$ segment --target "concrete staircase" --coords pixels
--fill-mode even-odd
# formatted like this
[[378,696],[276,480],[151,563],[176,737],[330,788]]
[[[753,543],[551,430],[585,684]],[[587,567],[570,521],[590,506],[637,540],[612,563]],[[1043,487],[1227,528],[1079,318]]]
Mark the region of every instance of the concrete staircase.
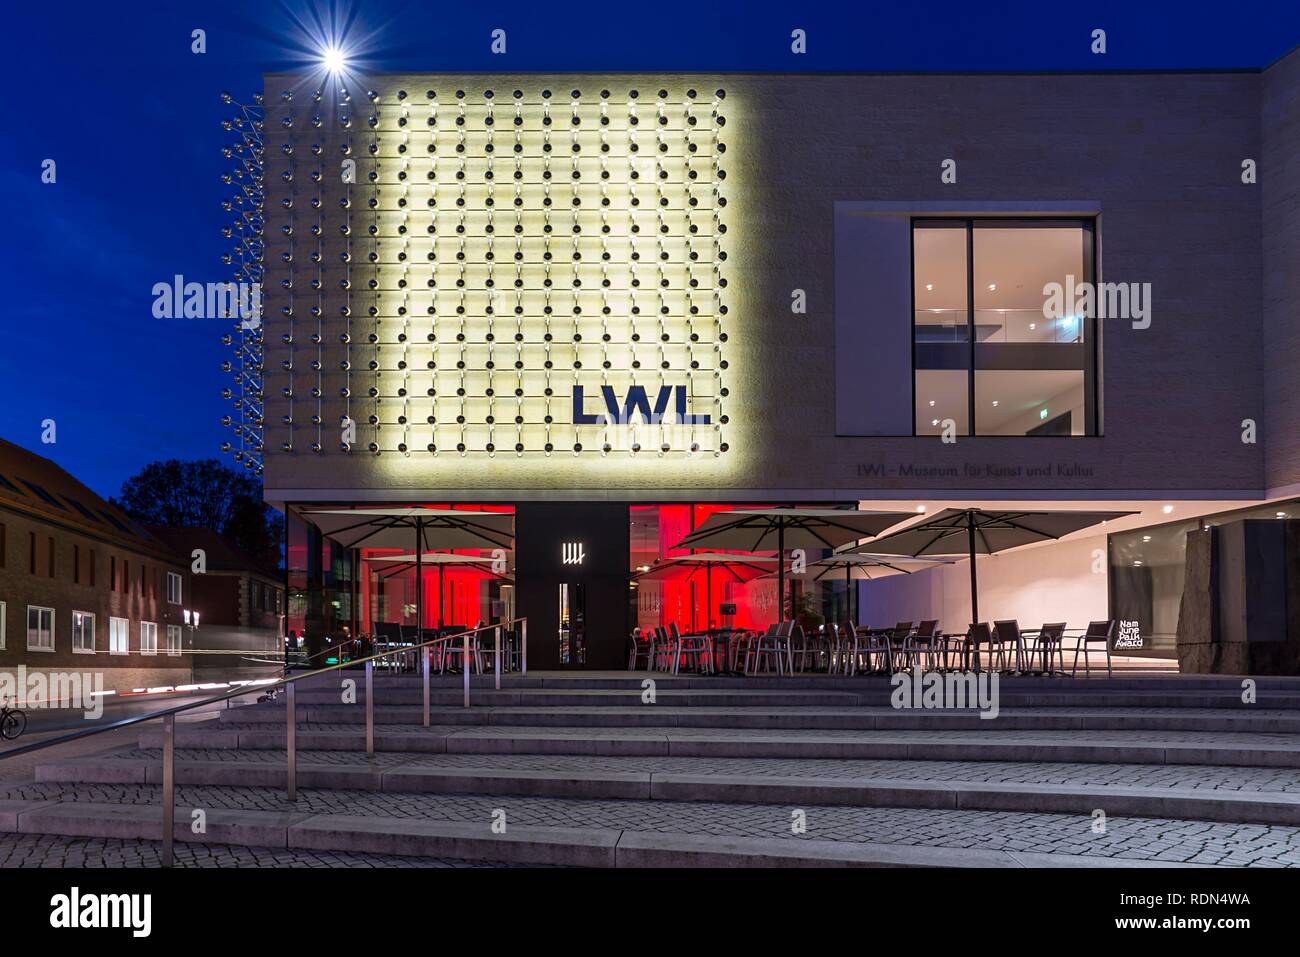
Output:
[[[374,755],[365,752],[364,684],[357,679],[358,703],[343,704],[339,680],[361,676],[348,672],[301,687],[298,693],[298,802],[285,800],[285,710],[282,703],[251,704],[221,712],[213,719],[177,725],[177,840],[252,846],[589,866],[744,865],[1042,866],[1173,864],[1300,864],[1300,679],[1258,679],[1256,702],[1244,703],[1240,678],[1003,679],[997,717],[989,721],[973,711],[893,709],[886,678],[706,678],[635,674],[506,676],[499,692],[476,677],[471,710],[461,709],[459,678],[434,678],[431,728],[422,727],[422,689],[415,675],[376,678]],[[36,784],[11,790],[0,803],[0,831],[152,840],[160,829],[161,730],[146,727],[135,747],[39,765]],[[652,704],[643,682],[654,678]]]

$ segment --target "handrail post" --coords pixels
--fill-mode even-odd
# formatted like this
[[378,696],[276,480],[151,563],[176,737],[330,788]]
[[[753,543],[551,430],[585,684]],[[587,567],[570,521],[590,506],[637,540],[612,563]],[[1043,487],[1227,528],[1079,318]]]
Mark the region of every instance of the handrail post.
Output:
[[374,705],[373,682],[373,660],[367,660],[365,669],[366,719],[366,751],[368,755],[374,755]]
[[169,867],[173,865],[174,811],[174,740],[175,714],[166,714],[163,720],[163,783],[162,836],[162,867]]
[[296,685],[291,681],[286,684],[286,702],[287,724],[286,728],[287,780],[287,796],[289,801],[296,801]]
[[500,690],[501,684],[501,651],[502,627],[499,623],[494,630],[495,685],[495,690]]
[[467,631],[463,638],[463,708],[470,708],[470,639],[469,634]]
[[431,697],[430,678],[432,650],[428,647],[423,647],[421,651],[423,658],[423,723],[424,727],[430,727],[431,723],[430,701]]
[[523,618],[520,623],[521,645],[521,674],[527,675],[527,618]]

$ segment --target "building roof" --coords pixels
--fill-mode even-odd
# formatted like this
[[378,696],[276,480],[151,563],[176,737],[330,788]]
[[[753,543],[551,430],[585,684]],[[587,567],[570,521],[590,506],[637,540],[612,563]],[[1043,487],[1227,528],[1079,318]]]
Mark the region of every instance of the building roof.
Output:
[[194,549],[203,549],[208,571],[235,571],[255,573],[278,581],[280,573],[214,530],[198,527],[164,527],[150,526],[148,531],[178,554],[188,564]]
[[36,519],[53,523],[145,553],[173,558],[170,547],[156,538],[122,510],[102,498],[52,461],[6,440],[0,439],[0,506],[30,515]]

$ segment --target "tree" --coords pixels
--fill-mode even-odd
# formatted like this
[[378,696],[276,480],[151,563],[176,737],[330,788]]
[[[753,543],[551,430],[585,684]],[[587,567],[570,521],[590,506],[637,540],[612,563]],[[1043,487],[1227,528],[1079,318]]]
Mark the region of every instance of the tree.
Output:
[[279,567],[284,524],[282,516],[263,502],[261,484],[253,477],[230,469],[217,459],[186,461],[172,459],[149,464],[122,484],[120,496],[112,502],[141,524],[168,527],[199,527],[213,530],[223,535],[240,548],[274,567]]

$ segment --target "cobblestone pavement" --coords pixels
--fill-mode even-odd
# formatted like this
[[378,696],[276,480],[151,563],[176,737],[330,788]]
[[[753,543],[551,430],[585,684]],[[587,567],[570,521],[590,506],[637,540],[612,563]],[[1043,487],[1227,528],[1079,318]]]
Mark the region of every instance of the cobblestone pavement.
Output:
[[[632,757],[508,754],[441,754],[415,755],[383,751],[372,756],[350,751],[298,751],[298,766],[350,766],[567,772],[638,772],[704,775],[749,775],[808,778],[873,779],[1023,784],[1049,784],[1106,787],[1177,788],[1215,791],[1300,792],[1300,769],[1174,765],[974,761],[874,760],[751,758]],[[285,752],[274,750],[176,749],[177,761],[285,765]],[[102,760],[161,760],[161,750],[132,748],[115,752]]]
[[[487,829],[497,808],[505,811],[507,824],[557,827],[606,828],[641,831],[792,840],[806,839],[1067,854],[1112,858],[1243,866],[1300,867],[1300,828],[1145,818],[1109,817],[1103,834],[1094,833],[1092,816],[1036,813],[829,806],[804,807],[808,831],[803,836],[791,834],[793,807],[782,805],[563,799],[498,796],[395,794],[351,790],[300,789],[297,802],[288,802],[281,791],[267,788],[177,786],[177,806],[303,812],[446,821],[481,821]],[[5,797],[15,799],[77,801],[99,803],[160,804],[160,788],[150,785],[83,784],[79,785],[35,784],[9,790]]]
[[[426,858],[413,858],[366,854],[208,844],[175,843],[173,867],[186,868],[317,868],[338,867],[361,868],[489,868],[517,866],[489,862]],[[161,843],[151,841],[24,835],[0,843],[0,867],[25,868],[108,868],[161,867]]]

